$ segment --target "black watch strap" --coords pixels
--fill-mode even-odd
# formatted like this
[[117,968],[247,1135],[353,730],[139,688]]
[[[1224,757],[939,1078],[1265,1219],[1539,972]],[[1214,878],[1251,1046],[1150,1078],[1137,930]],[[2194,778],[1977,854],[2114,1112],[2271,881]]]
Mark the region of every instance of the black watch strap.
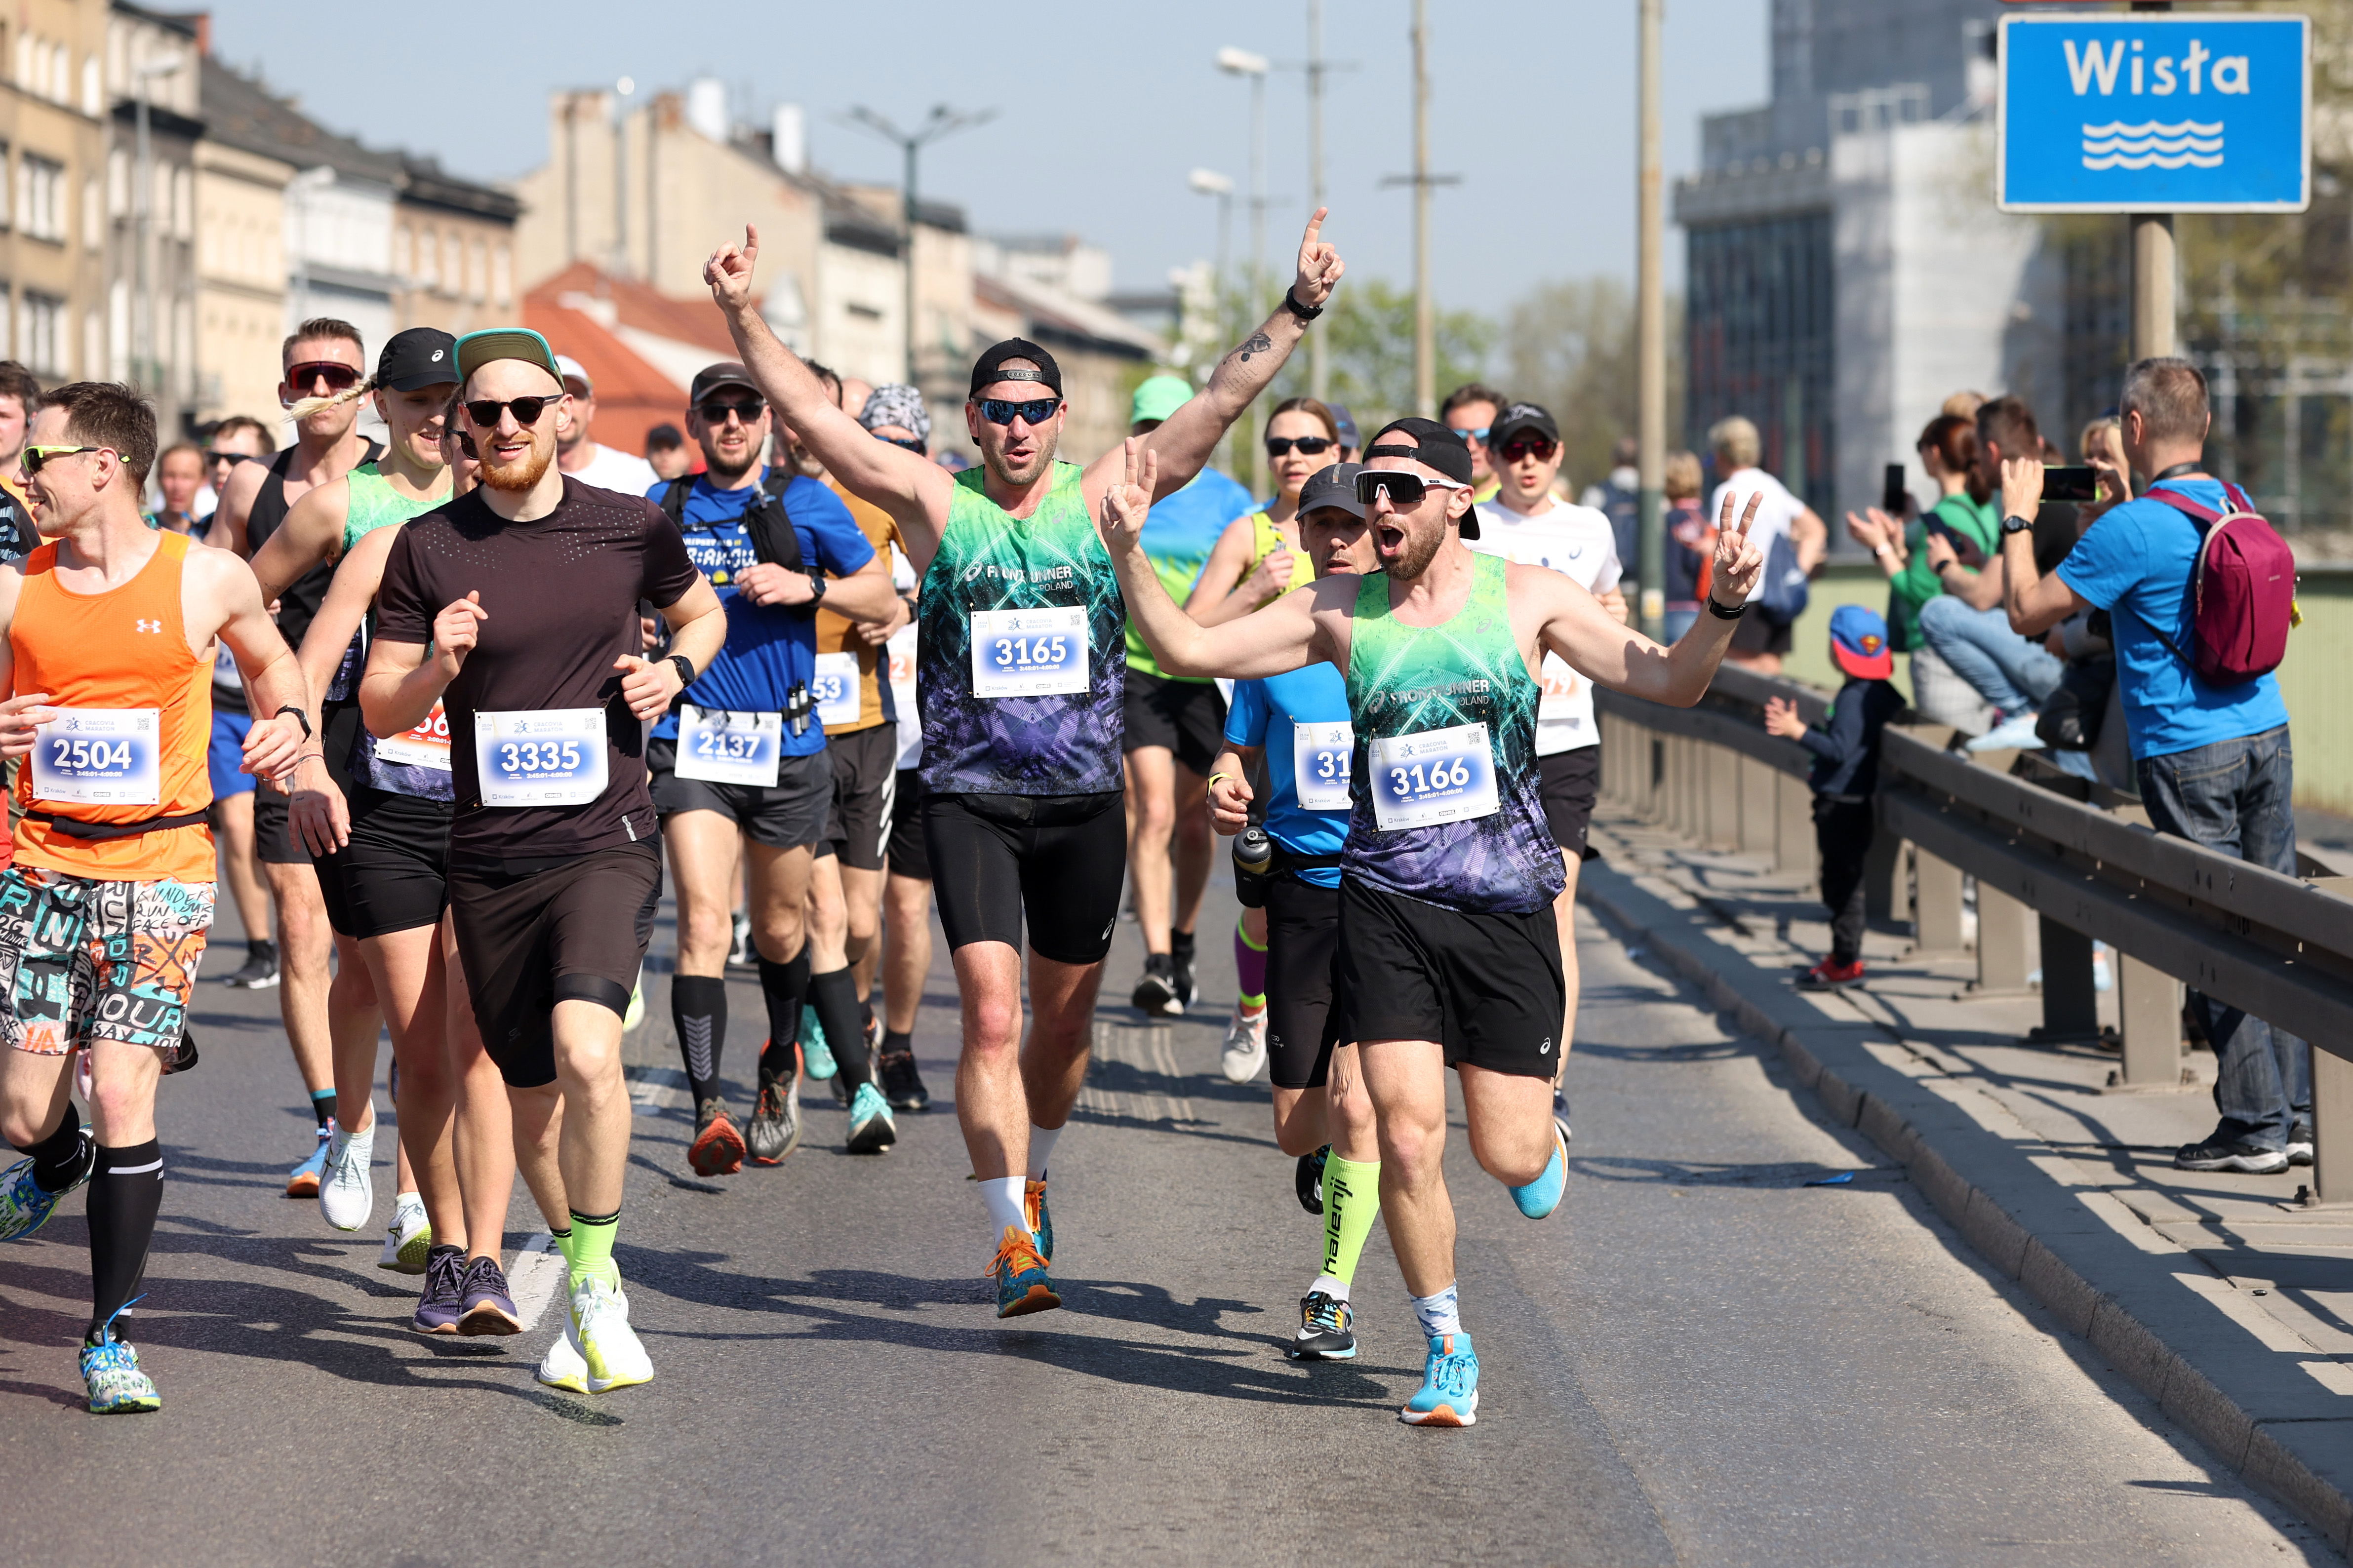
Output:
[[672,654],[668,660],[679,673],[682,689],[692,685],[697,678],[697,672],[691,660],[684,654]]
[[1313,321],[1324,312],[1324,307],[1305,307],[1295,299],[1293,289],[1287,289],[1282,300],[1285,308],[1302,321]]
[[2020,517],[2013,514],[2004,518],[2001,524],[2001,533],[2006,536],[2031,531],[2033,526],[2031,520]]
[[1745,601],[1736,608],[1725,608],[1709,594],[1707,597],[1707,607],[1710,613],[1718,618],[1736,621],[1744,616],[1749,605],[1748,602]]
[[297,719],[306,742],[313,737],[313,731],[306,711],[301,707],[294,705],[284,705],[272,717],[282,717],[292,713]]

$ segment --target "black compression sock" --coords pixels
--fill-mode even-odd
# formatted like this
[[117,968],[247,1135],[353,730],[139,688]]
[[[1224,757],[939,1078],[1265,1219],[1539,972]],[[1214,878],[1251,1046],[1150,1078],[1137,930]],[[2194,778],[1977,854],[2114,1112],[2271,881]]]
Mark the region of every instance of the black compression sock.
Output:
[[337,1114],[337,1095],[333,1089],[312,1092],[309,1098],[319,1127],[323,1130]]
[[152,1139],[135,1146],[97,1149],[97,1166],[90,1179],[87,1209],[93,1297],[91,1333],[100,1332],[138,1293],[160,1205],[164,1184],[159,1141]]
[[1171,930],[1171,957],[1180,964],[1187,964],[1193,962],[1196,952],[1196,937],[1195,932]]
[[775,1076],[790,1077],[794,1062],[793,1046],[797,1040],[802,1010],[809,986],[809,962],[806,946],[788,963],[777,963],[761,956],[758,963],[759,976],[769,1021],[769,1042],[763,1054],[762,1065]]
[[670,1002],[674,1026],[693,1099],[698,1107],[720,1094],[720,1068],[727,1025],[726,986],[723,978],[680,974],[673,977]]
[[55,1131],[22,1151],[32,1158],[32,1176],[46,1193],[62,1193],[85,1175],[94,1153],[94,1144],[82,1129],[77,1109],[69,1100],[61,1122]]
[[843,1084],[853,1090],[871,1078],[864,1033],[860,1027],[852,972],[846,967],[822,974],[813,975],[808,982],[809,1002],[816,1011],[839,1066]]
[[912,1053],[912,1032],[886,1031],[881,1045],[882,1055],[887,1058],[898,1054]]

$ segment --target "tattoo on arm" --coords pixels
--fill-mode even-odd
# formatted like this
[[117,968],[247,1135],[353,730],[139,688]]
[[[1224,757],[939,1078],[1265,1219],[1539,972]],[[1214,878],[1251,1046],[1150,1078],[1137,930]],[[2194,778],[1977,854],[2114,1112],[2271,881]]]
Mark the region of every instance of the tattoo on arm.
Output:
[[1261,331],[1254,333],[1235,351],[1238,357],[1242,363],[1247,363],[1254,353],[1269,352],[1273,345],[1268,334]]

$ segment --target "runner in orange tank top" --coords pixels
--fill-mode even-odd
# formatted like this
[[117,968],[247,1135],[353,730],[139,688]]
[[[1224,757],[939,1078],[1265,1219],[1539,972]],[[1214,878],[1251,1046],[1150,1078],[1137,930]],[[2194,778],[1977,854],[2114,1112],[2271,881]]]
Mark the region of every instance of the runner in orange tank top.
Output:
[[[137,1296],[164,1184],[153,1098],[167,1059],[181,1056],[189,996],[214,909],[214,848],[206,825],[215,639],[227,645],[243,673],[257,715],[244,743],[244,772],[281,778],[310,746],[305,683],[243,561],[144,524],[139,500],[156,447],[153,411],[126,386],[80,382],[57,389],[36,420],[22,459],[37,526],[48,542],[15,568],[0,567],[0,756],[20,761],[14,861],[0,884],[0,1137],[30,1157],[0,1174],[0,1241],[37,1228],[64,1194],[87,1181],[94,1310],[79,1356],[90,1409],[97,1414],[158,1409],[161,1398],[117,1326],[120,1313]],[[75,1053],[90,1053],[93,1141],[69,1099]]]

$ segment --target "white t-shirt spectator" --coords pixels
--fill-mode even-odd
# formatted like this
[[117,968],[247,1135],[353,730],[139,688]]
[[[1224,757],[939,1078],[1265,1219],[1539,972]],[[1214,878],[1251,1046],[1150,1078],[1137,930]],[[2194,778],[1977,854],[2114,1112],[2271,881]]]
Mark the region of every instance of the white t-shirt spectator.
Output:
[[[1469,542],[1471,549],[1514,562],[1557,570],[1597,595],[1617,587],[1623,571],[1609,516],[1596,509],[1548,498],[1549,509],[1531,516],[1521,514],[1496,500],[1479,505],[1480,537]],[[1599,743],[1589,680],[1548,651],[1542,666],[1543,694],[1538,717],[1536,749],[1539,755],[1551,755]]]
[[[1778,479],[1760,468],[1752,467],[1736,471],[1722,480],[1711,494],[1706,517],[1711,527],[1722,517],[1725,496],[1729,492],[1737,497],[1731,514],[1736,525],[1752,494],[1761,491],[1764,495],[1748,536],[1762,553],[1768,553],[1774,539],[1789,537],[1791,523],[1806,510],[1806,504],[1786,489]],[[1762,573],[1748,599],[1755,600],[1765,589]]]
[[660,480],[649,463],[638,457],[593,442],[594,455],[589,464],[572,475],[582,484],[642,498]]

